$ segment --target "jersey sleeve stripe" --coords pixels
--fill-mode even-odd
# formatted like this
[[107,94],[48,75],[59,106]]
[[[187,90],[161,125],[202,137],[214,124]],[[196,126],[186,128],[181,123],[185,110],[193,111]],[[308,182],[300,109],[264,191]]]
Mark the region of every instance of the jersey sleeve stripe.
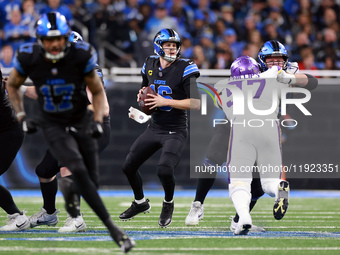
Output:
[[183,75],[183,77],[184,77],[190,74],[197,72],[199,72],[199,70],[197,66],[196,67],[196,63],[195,65],[191,65],[185,68]]
[[22,75],[26,75],[24,70],[16,57],[13,59],[13,67]]
[[97,53],[94,51],[93,55],[91,57],[87,63],[87,64],[84,70],[84,73],[87,73],[91,71],[96,68],[98,58]]
[[142,68],[142,71],[141,71],[144,75],[145,73],[145,68],[146,64],[145,62]]

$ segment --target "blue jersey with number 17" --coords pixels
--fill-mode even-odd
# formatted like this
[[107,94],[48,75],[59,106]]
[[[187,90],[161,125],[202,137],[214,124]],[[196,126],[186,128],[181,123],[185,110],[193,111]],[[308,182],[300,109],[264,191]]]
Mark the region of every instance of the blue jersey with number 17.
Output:
[[58,61],[50,61],[45,58],[43,50],[39,44],[35,43],[31,43],[25,44],[18,48],[16,56],[14,60],[14,67],[21,75],[29,77],[34,84],[38,95],[39,106],[43,119],[54,122],[67,125],[77,122],[86,114],[88,102],[86,91],[86,86],[84,82],[84,77],[92,71],[96,67],[97,61],[97,53],[91,45],[85,42],[79,42],[76,44],[72,44],[67,50],[66,56]]

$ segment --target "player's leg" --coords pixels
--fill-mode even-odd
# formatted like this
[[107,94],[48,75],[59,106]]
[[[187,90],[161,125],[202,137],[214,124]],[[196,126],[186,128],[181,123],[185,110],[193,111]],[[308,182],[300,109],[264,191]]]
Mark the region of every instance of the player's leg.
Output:
[[174,208],[174,203],[173,199],[175,187],[175,182],[174,171],[180,160],[180,157],[184,148],[187,137],[187,130],[177,130],[175,133],[169,134],[169,131],[162,134],[156,134],[161,136],[162,152],[158,163],[157,170],[157,174],[162,184],[165,194],[163,203],[162,210],[159,220],[159,227],[166,227],[170,225],[172,221],[172,216]]
[[[250,212],[251,212],[258,200],[264,193],[262,189],[261,183],[258,172],[253,172],[253,178],[251,184],[251,201],[249,207]],[[239,216],[236,212],[235,216],[229,218],[231,219],[231,223],[230,230],[234,232],[236,228],[237,224],[239,220]],[[257,226],[253,224],[252,227],[252,232],[265,232],[265,230],[263,227]]]
[[155,138],[154,132],[152,128],[148,127],[136,140],[131,147],[123,166],[123,171],[127,177],[127,178],[134,193],[134,200],[129,208],[119,215],[120,220],[127,220],[132,218],[136,215],[140,213],[145,213],[150,211],[151,207],[149,199],[145,199],[143,191],[143,185],[141,176],[138,168],[162,146],[160,144]]
[[[8,170],[21,146],[24,138],[24,134],[19,124],[6,131],[2,131],[0,135],[0,176]],[[25,213],[20,211],[17,207],[10,192],[4,186],[0,185],[0,206],[8,215],[8,221],[6,225],[0,228],[0,231],[15,231],[24,230],[29,228],[29,221]]]
[[261,152],[258,156],[258,164],[262,166],[261,183],[263,191],[269,195],[276,198],[275,199],[273,210],[274,218],[278,220],[283,218],[288,208],[289,190],[289,183],[286,181],[280,179],[281,171],[282,167],[281,138],[281,132],[279,127],[279,123],[276,124],[278,125],[272,128],[267,128],[266,135],[267,140],[263,139],[263,142],[267,145],[262,147]]
[[[101,199],[97,191],[98,183],[96,183],[97,179],[91,179],[97,175],[93,172],[97,171],[98,160],[97,147],[98,146],[96,141],[82,130],[77,133],[70,134],[65,132],[62,127],[54,126],[44,127],[44,134],[52,154],[58,160],[64,163],[67,168],[72,172],[73,179],[76,187],[85,200],[109,230],[111,236],[120,247],[125,251],[130,250],[134,245],[134,241],[127,236],[123,231],[114,224]],[[66,208],[69,214],[74,217],[77,217],[79,210],[76,205],[72,205],[72,200],[68,200],[67,193],[65,197]],[[81,154],[78,148],[81,148]]]
[[30,224],[31,228],[41,225],[55,226],[59,220],[57,213],[61,212],[55,208],[56,195],[58,190],[58,183],[56,175],[59,171],[59,167],[58,162],[52,155],[49,150],[47,150],[43,159],[36,167],[36,173],[39,179],[43,200],[43,206],[40,211],[34,214],[30,218]]
[[246,235],[252,226],[252,220],[250,214],[249,206],[251,199],[251,186],[252,174],[251,170],[255,162],[257,153],[256,148],[254,147],[252,130],[247,127],[237,126],[234,125],[231,132],[229,146],[229,153],[227,163],[229,170],[229,175],[230,180],[229,189],[229,195],[239,216],[239,221],[234,232],[237,235]]
[[[83,217],[83,215],[79,210],[79,214],[77,217],[73,217],[69,214],[63,227],[59,228],[58,232],[63,233],[76,232],[80,232],[85,231],[87,227]],[[105,117],[102,125],[103,129],[103,133],[102,136],[97,139],[98,145],[98,151],[99,153],[103,151],[107,146],[109,144],[111,132],[110,122],[110,118],[109,117]],[[60,172],[61,178],[67,178],[71,179],[68,181],[72,182],[72,176],[71,178],[72,173],[65,167],[61,167]],[[80,194],[76,192],[75,196],[78,202],[76,202],[80,205]]]
[[[212,138],[209,144],[207,151],[206,156],[203,162],[203,166],[207,167],[219,165],[226,161],[227,155],[228,146],[230,130],[230,125],[217,125],[214,129]],[[204,208],[203,204],[208,192],[214,184],[217,173],[214,172],[208,175],[210,176],[203,175],[198,179],[195,198],[188,215],[185,220],[185,225],[197,225],[204,215]]]

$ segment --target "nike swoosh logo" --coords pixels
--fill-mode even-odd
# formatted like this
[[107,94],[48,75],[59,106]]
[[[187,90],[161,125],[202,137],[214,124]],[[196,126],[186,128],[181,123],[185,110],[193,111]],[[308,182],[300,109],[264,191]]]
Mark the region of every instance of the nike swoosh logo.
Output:
[[16,224],[16,227],[20,228],[27,223],[27,219],[24,223],[20,224],[21,225]]
[[176,132],[169,131],[169,134],[175,134]]
[[75,227],[78,228],[79,228],[84,225],[83,224],[82,222],[81,224],[77,226],[76,224]]

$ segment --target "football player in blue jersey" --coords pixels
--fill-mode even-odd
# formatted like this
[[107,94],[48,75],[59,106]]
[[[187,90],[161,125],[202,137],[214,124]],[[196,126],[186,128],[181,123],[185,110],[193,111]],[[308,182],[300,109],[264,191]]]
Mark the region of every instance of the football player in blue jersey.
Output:
[[[31,228],[42,225],[54,226],[58,223],[59,219],[57,215],[60,211],[55,208],[55,199],[58,188],[58,183],[55,175],[60,171],[61,177],[66,178],[72,178],[71,173],[67,168],[60,165],[56,159],[52,155],[48,149],[43,159],[36,168],[36,174],[38,175],[43,199],[43,206],[40,211],[29,218]],[[109,143],[111,130],[110,124],[109,105],[106,99],[105,106],[105,111],[103,121],[103,135],[98,138],[98,151],[100,152],[104,150]],[[68,232],[80,232],[86,230],[86,224],[82,216],[79,211],[79,215],[75,218],[69,215],[64,226],[57,231],[63,233]],[[69,42],[75,43],[83,41],[82,36],[73,30],[68,38]],[[104,85],[102,71],[97,64],[95,68],[101,80],[103,87]],[[90,101],[91,101],[92,95],[87,89],[87,94]],[[80,202],[80,194],[77,194],[79,204]],[[91,108],[91,105],[87,106]]]
[[139,102],[143,87],[150,86],[158,95],[150,95],[151,98],[145,100],[146,105],[155,110],[151,116],[151,122],[146,129],[136,140],[131,147],[123,167],[123,171],[126,175],[134,193],[135,199],[130,207],[118,216],[122,220],[127,220],[142,212],[148,212],[151,208],[149,199],[145,199],[143,191],[141,174],[138,170],[141,165],[158,150],[161,149],[161,155],[157,167],[157,174],[162,184],[165,194],[163,205],[158,224],[161,227],[166,227],[171,224],[174,207],[174,203],[173,199],[175,186],[174,171],[180,160],[180,157],[187,138],[187,117],[186,110],[194,109],[196,110],[200,109],[200,102],[196,79],[200,74],[196,65],[192,60],[179,58],[181,49],[181,41],[179,35],[172,29],[162,29],[154,36],[154,49],[156,54],[147,58],[141,70],[143,81],[137,97],[137,102]]
[[[289,56],[287,51],[283,44],[275,40],[271,40],[264,43],[259,52],[258,58],[260,63],[260,71],[265,71],[273,65],[278,65],[283,69],[276,79],[280,82],[286,83],[312,90],[316,88],[318,84],[317,79],[312,75],[300,73],[298,65],[296,62],[289,62]],[[214,133],[208,147],[206,157],[204,160],[204,164],[208,167],[211,165],[220,165],[226,161],[228,148],[224,144],[228,143],[230,129],[229,125],[217,125],[214,130]],[[185,221],[186,225],[195,225],[199,224],[199,220],[203,219],[204,213],[204,209],[203,204],[205,199],[215,180],[216,172],[211,175],[211,178],[202,178],[198,179],[195,199],[192,203],[190,211]],[[258,200],[264,193],[261,187],[260,179],[256,175],[251,184],[251,190],[252,198],[250,204],[250,211],[252,210]],[[233,232],[236,228],[239,217],[237,213],[234,217],[231,217],[231,226],[230,228]],[[252,231],[264,231],[264,229],[253,225]],[[275,217],[279,218],[285,216],[284,215],[278,215]]]
[[[102,135],[103,131],[102,125],[105,112],[105,91],[95,69],[97,62],[97,54],[93,47],[85,42],[69,43],[70,28],[64,16],[57,12],[44,14],[36,23],[36,34],[38,43],[23,44],[19,49],[14,60],[14,67],[9,75],[8,84],[8,93],[17,117],[26,133],[36,132],[38,124],[42,129],[50,151],[54,157],[72,172],[72,178],[61,178],[60,186],[64,196],[66,210],[74,218],[79,215],[79,206],[77,193],[80,193],[108,229],[111,236],[124,252],[128,252],[136,244],[122,230],[115,225],[104,205],[97,191],[98,185],[98,143],[94,140]],[[31,79],[38,95],[39,115],[35,120],[26,116],[23,105],[23,99],[19,92],[20,87],[28,76]],[[92,97],[93,112],[88,109],[88,100],[86,92],[86,87],[90,90]]]

